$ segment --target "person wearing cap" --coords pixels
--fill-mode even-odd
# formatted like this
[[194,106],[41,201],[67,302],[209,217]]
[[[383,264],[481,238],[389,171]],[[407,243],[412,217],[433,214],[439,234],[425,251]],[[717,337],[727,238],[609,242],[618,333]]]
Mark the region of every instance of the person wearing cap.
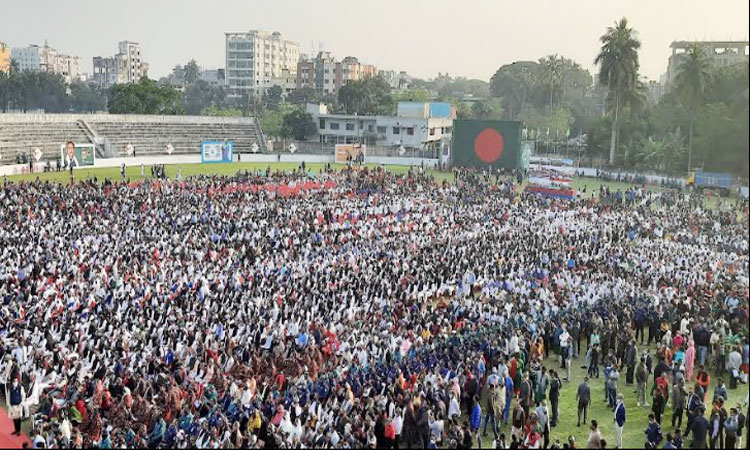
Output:
[[624,395],[621,393],[617,395],[617,403],[614,410],[614,420],[615,442],[618,449],[623,447],[623,432],[626,421],[626,408],[624,402]]

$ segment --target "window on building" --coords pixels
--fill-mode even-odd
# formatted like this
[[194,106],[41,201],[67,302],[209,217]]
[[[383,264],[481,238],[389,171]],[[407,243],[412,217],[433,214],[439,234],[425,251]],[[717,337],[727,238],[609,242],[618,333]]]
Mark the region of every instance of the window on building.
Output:
[[393,127],[392,130],[392,134],[396,135],[400,134],[400,128],[398,127]]
[[414,127],[409,127],[405,130],[407,130],[407,135],[412,136],[414,135]]
[[333,130],[339,130],[340,128],[340,124],[335,122],[331,122],[330,125],[330,129]]
[[321,129],[325,129],[325,120],[321,118],[320,120],[319,118],[319,128]]
[[353,123],[346,123],[346,130],[349,131],[354,131],[355,127],[355,124]]
[[385,134],[386,132],[386,127],[384,126],[378,126],[377,128],[377,132],[380,134]]

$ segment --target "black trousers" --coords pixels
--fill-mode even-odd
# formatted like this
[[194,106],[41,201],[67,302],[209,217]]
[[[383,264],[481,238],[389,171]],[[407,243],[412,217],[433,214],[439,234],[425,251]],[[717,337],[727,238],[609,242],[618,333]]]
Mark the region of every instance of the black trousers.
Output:
[[18,434],[19,432],[20,434],[21,430],[22,419],[18,418],[20,419],[13,419],[14,427],[14,432]]
[[629,384],[633,384],[634,374],[634,366],[629,366],[627,367],[626,378],[626,383]]
[[556,426],[559,416],[559,399],[555,398],[550,398],[550,403],[552,415],[550,424],[552,427]]
[[673,410],[672,419],[672,427],[675,427],[676,422],[678,426],[676,427],[681,428],[683,417],[684,408],[676,408]]

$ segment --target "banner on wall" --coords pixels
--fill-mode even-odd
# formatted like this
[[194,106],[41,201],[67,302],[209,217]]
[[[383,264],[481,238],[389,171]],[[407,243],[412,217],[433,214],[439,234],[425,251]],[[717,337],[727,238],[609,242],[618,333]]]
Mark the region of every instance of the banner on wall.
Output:
[[67,149],[67,144],[61,144],[61,161],[65,166],[69,167],[72,161],[74,169],[75,168],[86,166],[93,166],[95,161],[95,148],[93,144],[74,144],[74,149]]
[[361,157],[363,162],[366,155],[366,145],[356,144],[337,144],[335,147],[335,162],[338,163],[345,164],[350,161],[353,162],[358,162]]
[[201,144],[201,163],[231,163],[233,160],[233,143],[228,141],[223,142],[217,141],[203,141]]

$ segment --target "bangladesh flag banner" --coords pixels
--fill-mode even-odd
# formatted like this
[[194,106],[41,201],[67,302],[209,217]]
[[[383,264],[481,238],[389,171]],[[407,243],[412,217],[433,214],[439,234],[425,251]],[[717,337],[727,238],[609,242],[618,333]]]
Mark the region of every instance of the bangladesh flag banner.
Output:
[[515,169],[523,167],[523,157],[520,146],[522,123],[517,121],[456,120],[453,128],[452,147],[452,162],[453,166],[472,167],[485,167]]

